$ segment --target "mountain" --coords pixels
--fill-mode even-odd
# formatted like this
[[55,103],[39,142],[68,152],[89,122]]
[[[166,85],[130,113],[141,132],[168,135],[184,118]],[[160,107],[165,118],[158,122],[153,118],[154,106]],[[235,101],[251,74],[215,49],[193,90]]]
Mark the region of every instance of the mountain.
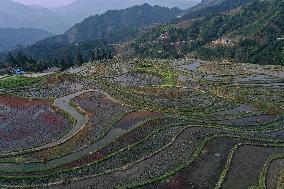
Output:
[[50,37],[52,34],[43,30],[36,29],[32,28],[20,28],[16,29],[12,28],[0,28],[0,52],[8,51],[11,50],[19,45],[21,46],[25,46],[30,45],[34,43],[47,37]]
[[215,6],[228,1],[224,0],[202,0],[201,2],[194,6],[188,9],[189,12],[192,12],[206,8]]
[[17,3],[11,0],[0,0],[0,28],[20,28],[24,27],[41,29],[53,33],[63,33],[69,26],[64,20],[64,19],[59,16],[52,11],[47,9],[29,6],[24,5],[19,3]]
[[173,8],[171,9],[163,7],[157,6],[151,6],[148,4],[144,4],[140,6],[135,6],[128,8],[120,10],[110,10],[103,14],[89,17],[82,21],[82,22],[75,25],[68,30],[62,35],[59,35],[45,40],[38,43],[72,43],[84,41],[93,41],[99,39],[103,39],[109,43],[113,43],[125,40],[130,37],[135,35],[136,32],[140,29],[156,24],[166,23],[174,19],[181,14],[181,10],[177,8]]
[[201,2],[185,11],[182,19],[199,18],[197,17],[207,16],[211,14],[218,13],[233,9],[245,4],[255,1],[253,0],[202,0]]
[[[110,10],[103,14],[92,16],[77,24],[63,34],[47,38],[25,48],[14,51],[13,54],[21,53],[39,60],[44,60],[51,64],[56,65],[57,60],[63,59],[64,62],[68,62],[68,65],[72,65],[77,56],[83,57],[79,58],[88,61],[97,56],[99,60],[103,57],[109,58],[112,50],[112,46],[107,44],[114,43],[123,42],[135,37],[140,32],[146,28],[160,24],[167,23],[176,18],[181,14],[182,10],[175,8],[170,9],[168,8],[157,6],[151,6],[148,4],[143,4],[143,5],[131,7],[126,9],[118,10]],[[99,56],[94,55],[94,51],[97,51],[99,48]]]
[[[249,3],[245,3],[238,7],[231,9],[226,9],[222,12],[218,12],[212,11],[212,14],[205,16],[197,17],[194,19],[184,19],[171,24],[164,25],[154,29],[139,37],[133,42],[132,47],[137,56],[148,57],[168,58],[171,57],[175,58],[187,56],[209,60],[221,60],[225,59],[237,62],[248,62],[258,64],[277,64],[284,65],[284,55],[283,51],[284,41],[284,2],[276,0],[254,0]],[[214,11],[221,7],[218,5],[228,5],[236,0],[227,0],[224,2],[211,7]],[[204,9],[208,10],[208,6]],[[193,11],[191,14],[195,14]]]
[[157,5],[170,8],[177,7],[182,9],[186,9],[198,3],[198,0],[77,0],[71,4],[66,6],[61,7],[54,10],[55,13],[63,17],[71,23],[76,23],[81,21],[85,18],[89,17],[89,16],[98,14],[102,14],[108,10],[123,9],[137,5],[141,5],[145,3],[147,3],[151,5]]
[[197,4],[200,0],[136,0],[137,5],[138,4],[147,3],[151,5],[157,5],[165,7],[172,8],[176,7],[181,9],[184,10],[189,8]]
[[24,27],[41,29],[56,34],[60,34],[64,32],[73,25],[80,22],[84,19],[92,15],[102,14],[109,10],[123,9],[137,5],[142,5],[145,1],[152,5],[161,5],[167,7],[174,7],[176,6],[185,9],[190,7],[196,4],[198,0],[118,0],[78,0],[68,5],[59,8],[51,9],[43,8],[39,6],[30,5],[30,6],[15,2],[12,0],[0,0],[0,27],[5,28],[20,28]]
[[90,40],[94,40],[98,38],[101,38],[111,43],[114,43],[119,41],[124,40],[129,37],[128,34],[132,35],[132,32],[140,28],[144,28],[150,26],[154,24],[159,24],[168,22],[174,19],[181,14],[181,10],[177,8],[173,8],[171,9],[163,7],[157,6],[151,6],[148,4],[144,4],[142,5],[120,10],[111,10],[101,15],[92,16],[77,24],[67,31],[65,34],[69,42],[74,42]]

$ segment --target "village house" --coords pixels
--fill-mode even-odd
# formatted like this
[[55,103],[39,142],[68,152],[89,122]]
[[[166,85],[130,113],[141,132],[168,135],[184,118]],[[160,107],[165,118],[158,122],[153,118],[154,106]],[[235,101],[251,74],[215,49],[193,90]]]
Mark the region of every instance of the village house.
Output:
[[226,37],[225,37],[218,39],[214,41],[211,42],[215,45],[233,45],[234,43],[232,40]]
[[169,38],[169,34],[170,33],[166,32],[162,34],[161,34],[159,38],[159,39],[163,40],[167,40]]

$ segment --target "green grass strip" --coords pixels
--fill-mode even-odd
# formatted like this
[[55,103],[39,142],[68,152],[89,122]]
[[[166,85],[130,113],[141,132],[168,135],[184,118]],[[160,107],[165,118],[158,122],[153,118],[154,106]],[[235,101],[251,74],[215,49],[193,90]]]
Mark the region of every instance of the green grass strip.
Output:
[[270,165],[273,161],[284,158],[284,154],[277,154],[270,156],[265,162],[265,163],[260,174],[259,184],[259,188],[262,189],[262,188],[264,189],[268,188],[266,186],[266,178],[269,168]]
[[240,145],[241,144],[236,144],[231,150],[228,157],[227,162],[226,162],[224,170],[223,170],[218,182],[216,185],[215,189],[220,189],[222,185],[229,170],[230,166],[232,162],[233,157],[235,152],[238,148]]

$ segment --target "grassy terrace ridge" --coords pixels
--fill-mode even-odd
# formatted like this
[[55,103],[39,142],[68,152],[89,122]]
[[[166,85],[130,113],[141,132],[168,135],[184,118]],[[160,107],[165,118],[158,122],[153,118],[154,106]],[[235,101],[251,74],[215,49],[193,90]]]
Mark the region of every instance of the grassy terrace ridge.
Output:
[[77,120],[71,115],[67,112],[63,110],[56,108],[54,109],[70,121],[69,122],[73,127],[77,122]]
[[[280,145],[270,144],[252,144],[242,143],[238,143],[232,148],[226,163],[225,167],[219,180],[217,184],[216,185],[216,189],[218,188],[222,188],[222,185],[230,168],[230,164],[232,163],[232,160],[237,150],[240,146],[249,145],[253,146],[272,147],[280,147],[278,146]],[[270,156],[265,162],[265,163],[260,174],[259,181],[259,186],[253,187],[251,188],[266,188],[266,183],[265,185],[266,180],[266,176],[268,171],[268,167],[271,162],[275,160],[284,158],[284,155],[282,154],[277,154]],[[283,146],[283,141],[282,143],[280,146]]]
[[284,159],[284,154],[276,154],[271,156],[266,160],[261,172],[259,182],[259,186],[255,186],[258,188],[267,188],[266,185],[266,177],[268,172],[269,166],[272,162],[278,159]]
[[227,161],[225,165],[225,167],[221,175],[217,184],[216,185],[215,189],[220,189],[226,177],[226,175],[230,167],[232,160],[233,157],[235,152],[241,144],[239,143],[240,144],[236,144],[231,150],[228,157]]

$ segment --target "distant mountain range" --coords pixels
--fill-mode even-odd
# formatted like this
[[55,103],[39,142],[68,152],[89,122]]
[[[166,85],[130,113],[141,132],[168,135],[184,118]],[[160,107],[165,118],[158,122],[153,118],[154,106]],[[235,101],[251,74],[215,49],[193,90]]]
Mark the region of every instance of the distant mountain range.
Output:
[[201,2],[194,6],[188,9],[189,12],[192,12],[202,9],[215,6],[222,3],[227,2],[227,0],[202,0]]
[[60,33],[66,30],[70,25],[62,18],[52,11],[47,9],[39,8],[28,6],[15,2],[11,0],[0,0],[0,28],[24,28],[22,27],[30,28],[35,28],[44,30],[48,31],[52,33]]
[[17,47],[18,45],[23,46],[31,45],[32,44],[47,37],[50,37],[52,34],[43,30],[36,29],[30,28],[20,28],[16,29],[10,28],[0,28],[0,52],[3,52],[11,50]]
[[136,5],[140,5],[146,2],[152,5],[159,5],[167,7],[172,7],[176,6],[185,9],[197,3],[196,0],[130,0],[78,0],[69,5],[58,8],[52,10],[44,8],[37,6],[29,6],[18,3],[11,0],[0,0],[0,28],[20,28],[24,27],[29,28],[35,28],[44,30],[52,33],[59,34],[64,32],[76,23],[80,22],[84,19],[92,15],[101,14],[109,10],[118,9],[122,9],[130,7]]
[[144,28],[169,22],[177,18],[183,11],[175,7],[171,9],[158,6],[151,6],[148,4],[143,4],[143,5],[131,7],[126,9],[118,10],[112,10],[100,15],[92,16],[77,24],[63,34],[48,38],[40,41],[24,49],[23,48],[24,53],[39,59],[47,59],[56,57],[71,56],[71,59],[74,59],[74,54],[62,53],[65,52],[74,52],[74,48],[83,51],[92,51],[93,46],[98,46],[94,43],[99,40],[103,40],[107,43],[115,43],[122,42],[134,37]]
[[223,12],[229,10],[236,8],[244,4],[252,2],[252,0],[202,0],[201,2],[194,6],[184,11],[184,15],[183,19],[197,18],[200,17]]
[[199,0],[77,0],[71,4],[66,6],[61,7],[54,10],[57,14],[64,18],[69,20],[72,23],[76,23],[81,21],[85,18],[89,17],[91,15],[101,14],[109,10],[119,9],[123,9],[137,5],[141,5],[145,3],[147,3],[151,5],[158,5],[164,7],[168,7],[170,8],[177,7],[184,10],[189,8],[193,6],[199,2]]
[[92,16],[84,20],[80,23],[74,26],[65,33],[68,42],[77,42],[81,41],[94,40],[99,38],[104,40],[110,43],[115,43],[126,39],[132,35],[132,31],[138,30],[155,24],[159,24],[166,23],[176,18],[181,14],[182,10],[175,8],[170,9],[168,8],[157,6],[151,6],[148,4],[144,4],[139,6],[134,6],[129,8],[118,10],[110,10],[103,14],[99,15]]
[[[0,0],[0,46],[0,52],[7,51],[12,49],[19,45],[22,46],[30,45],[36,42],[52,35],[51,33],[58,34],[66,32],[64,36],[66,36],[68,41],[81,40],[85,34],[87,38],[93,39],[100,36],[99,32],[105,33],[106,28],[102,28],[107,26],[109,31],[112,27],[123,26],[122,20],[126,18],[120,18],[120,22],[115,22],[116,18],[107,19],[113,12],[109,11],[108,13],[101,16],[94,16],[85,20],[84,19],[94,14],[101,14],[106,12],[106,10],[127,8],[137,4],[142,4],[142,2],[148,2],[153,5],[155,4],[162,5],[169,7],[174,7],[176,6],[186,8],[191,6],[197,3],[196,0],[186,1],[188,0],[109,0],[78,0],[67,6],[66,6],[52,10],[33,5],[29,6],[18,3],[11,0]],[[168,18],[163,17],[164,15],[158,16],[161,18],[156,18],[152,21],[144,19],[146,25],[158,21],[160,22],[169,21],[169,16],[172,20],[177,13],[173,13],[173,15],[168,15]],[[96,25],[93,29],[98,29],[98,34],[94,34],[95,31],[88,29],[84,32],[83,25],[88,25],[89,24]],[[84,22],[71,28],[76,23],[81,21],[84,20]],[[110,31],[105,36],[110,35]],[[130,35],[129,31],[126,35]]]

